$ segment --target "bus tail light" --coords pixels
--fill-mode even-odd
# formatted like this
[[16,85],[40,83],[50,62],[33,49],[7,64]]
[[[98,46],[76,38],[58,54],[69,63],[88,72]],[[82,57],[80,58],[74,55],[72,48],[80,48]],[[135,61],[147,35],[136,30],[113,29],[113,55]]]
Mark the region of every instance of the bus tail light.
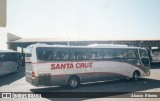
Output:
[[32,71],[32,78],[36,77],[35,76],[35,72]]

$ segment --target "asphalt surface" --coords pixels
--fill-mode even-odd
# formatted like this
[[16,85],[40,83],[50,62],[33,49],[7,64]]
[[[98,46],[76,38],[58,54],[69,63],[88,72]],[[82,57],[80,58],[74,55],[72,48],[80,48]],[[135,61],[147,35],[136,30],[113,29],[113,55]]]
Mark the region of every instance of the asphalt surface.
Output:
[[[98,98],[44,98],[46,97],[29,99],[25,98],[18,98],[12,99],[6,98],[8,99],[1,98],[0,100],[3,101],[15,101],[19,100],[30,101],[34,100],[39,101],[51,101],[49,100],[58,101],[108,101],[106,100],[112,101],[119,100],[117,101],[132,100],[140,101],[142,100],[149,101],[154,100],[160,101],[160,98],[125,98],[125,94],[131,94],[135,92],[160,92],[160,64],[152,64],[151,68],[151,75],[148,77],[142,78],[137,82],[133,82],[126,79],[120,80],[109,81],[96,83],[90,84],[85,84],[76,89],[68,89],[61,87],[37,87],[33,86],[25,81],[25,75],[24,70],[22,70],[18,73],[14,73],[0,77],[0,92],[31,92],[36,94],[36,92],[79,92],[96,92],[98,95],[98,91],[99,93],[106,92],[120,92],[120,94],[114,93],[110,96],[102,96]],[[107,98],[110,97],[112,98]]]

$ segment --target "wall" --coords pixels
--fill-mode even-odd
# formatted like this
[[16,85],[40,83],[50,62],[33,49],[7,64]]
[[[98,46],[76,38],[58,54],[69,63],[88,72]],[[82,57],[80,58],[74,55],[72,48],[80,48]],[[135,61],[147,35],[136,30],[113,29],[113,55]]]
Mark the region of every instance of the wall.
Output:
[[7,17],[6,12],[6,7],[7,1],[5,0],[0,0],[0,27],[6,27],[6,15]]
[[7,35],[6,28],[0,28],[0,50],[6,50],[7,48],[7,42],[6,44],[7,40]]

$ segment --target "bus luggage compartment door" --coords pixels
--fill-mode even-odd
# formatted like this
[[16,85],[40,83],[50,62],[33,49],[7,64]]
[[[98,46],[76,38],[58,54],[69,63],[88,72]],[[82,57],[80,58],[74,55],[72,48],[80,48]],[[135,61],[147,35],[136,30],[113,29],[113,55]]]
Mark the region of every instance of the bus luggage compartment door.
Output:
[[51,74],[49,73],[45,74],[39,74],[39,85],[51,85]]

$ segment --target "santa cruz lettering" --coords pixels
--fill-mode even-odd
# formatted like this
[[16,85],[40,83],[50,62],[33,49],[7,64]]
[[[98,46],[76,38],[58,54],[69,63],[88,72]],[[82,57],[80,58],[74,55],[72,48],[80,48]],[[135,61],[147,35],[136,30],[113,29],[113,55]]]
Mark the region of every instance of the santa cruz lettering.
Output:
[[74,63],[76,64],[72,63],[59,63],[51,64],[51,70],[58,69],[66,69],[79,68],[92,68],[92,64],[94,63],[91,62],[87,62],[83,63]]

